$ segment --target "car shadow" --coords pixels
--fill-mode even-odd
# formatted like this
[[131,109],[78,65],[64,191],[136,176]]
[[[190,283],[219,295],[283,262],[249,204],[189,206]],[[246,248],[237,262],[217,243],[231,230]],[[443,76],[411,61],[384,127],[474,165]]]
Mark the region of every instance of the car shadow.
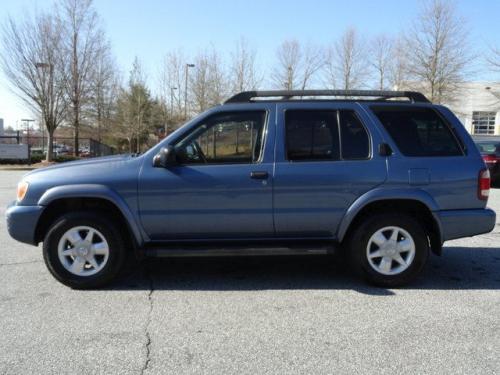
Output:
[[[368,285],[356,277],[339,257],[315,255],[317,256],[244,257],[182,258],[169,258],[149,259],[144,261],[109,288],[115,290],[185,290],[202,291],[233,291],[323,289],[349,289],[365,294],[387,296],[395,294],[393,290]],[[422,275],[410,285],[400,289],[454,290],[477,289],[493,290],[500,289],[500,248],[472,247],[445,247],[442,257],[432,255]]]

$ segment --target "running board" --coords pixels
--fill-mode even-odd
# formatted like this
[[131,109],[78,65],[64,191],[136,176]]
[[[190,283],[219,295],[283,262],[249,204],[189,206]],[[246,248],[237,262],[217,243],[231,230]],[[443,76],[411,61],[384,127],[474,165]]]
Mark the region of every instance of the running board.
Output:
[[304,245],[294,246],[270,246],[268,245],[260,246],[253,244],[249,246],[233,245],[224,244],[219,246],[209,245],[204,246],[196,245],[186,245],[150,246],[144,249],[144,255],[147,257],[205,257],[228,256],[239,256],[298,255],[329,254],[333,253],[335,249],[333,244],[317,246],[319,245],[314,243],[308,246]]

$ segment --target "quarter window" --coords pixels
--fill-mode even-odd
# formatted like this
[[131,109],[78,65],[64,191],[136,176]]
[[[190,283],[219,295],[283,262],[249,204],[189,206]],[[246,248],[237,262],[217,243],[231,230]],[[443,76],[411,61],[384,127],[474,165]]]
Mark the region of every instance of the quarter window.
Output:
[[261,157],[264,128],[266,116],[266,111],[255,111],[253,112],[238,112],[219,114],[209,118],[175,146],[177,158],[181,164],[224,164],[247,163],[256,163]]
[[429,108],[402,106],[395,107],[383,106],[378,107],[374,106],[372,110],[392,138],[403,155],[416,157],[429,156],[459,156],[463,154],[457,140],[448,125],[434,110]]

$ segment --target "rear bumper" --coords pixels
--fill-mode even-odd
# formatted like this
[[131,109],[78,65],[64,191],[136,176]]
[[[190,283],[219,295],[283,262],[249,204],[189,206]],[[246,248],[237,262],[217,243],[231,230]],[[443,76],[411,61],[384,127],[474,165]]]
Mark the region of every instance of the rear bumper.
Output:
[[37,245],[35,238],[35,234],[36,226],[44,208],[43,206],[18,206],[15,202],[7,207],[6,214],[7,228],[11,237],[21,242],[33,245]]
[[494,229],[496,222],[496,215],[494,211],[490,209],[473,209],[471,210],[454,210],[440,211],[436,213],[441,225],[442,239],[444,241],[465,237],[469,237],[490,232]]

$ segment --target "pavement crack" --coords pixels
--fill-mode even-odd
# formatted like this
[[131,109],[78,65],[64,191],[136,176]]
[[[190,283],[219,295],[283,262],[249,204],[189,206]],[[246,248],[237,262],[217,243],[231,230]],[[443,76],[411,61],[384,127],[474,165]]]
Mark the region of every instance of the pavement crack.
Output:
[[153,301],[154,285],[152,276],[150,271],[148,267],[146,267],[145,272],[146,277],[149,282],[149,290],[147,295],[149,307],[148,314],[147,313],[146,323],[144,327],[144,334],[146,338],[146,342],[145,346],[146,356],[143,366],[141,370],[141,375],[145,373],[148,369],[150,364],[151,358],[151,344],[152,342],[150,332],[149,330],[152,318],[153,305]]
[[11,266],[27,264],[40,263],[44,263],[41,261],[36,260],[38,261],[30,261],[22,262],[4,263],[0,263],[0,267],[5,266]]

